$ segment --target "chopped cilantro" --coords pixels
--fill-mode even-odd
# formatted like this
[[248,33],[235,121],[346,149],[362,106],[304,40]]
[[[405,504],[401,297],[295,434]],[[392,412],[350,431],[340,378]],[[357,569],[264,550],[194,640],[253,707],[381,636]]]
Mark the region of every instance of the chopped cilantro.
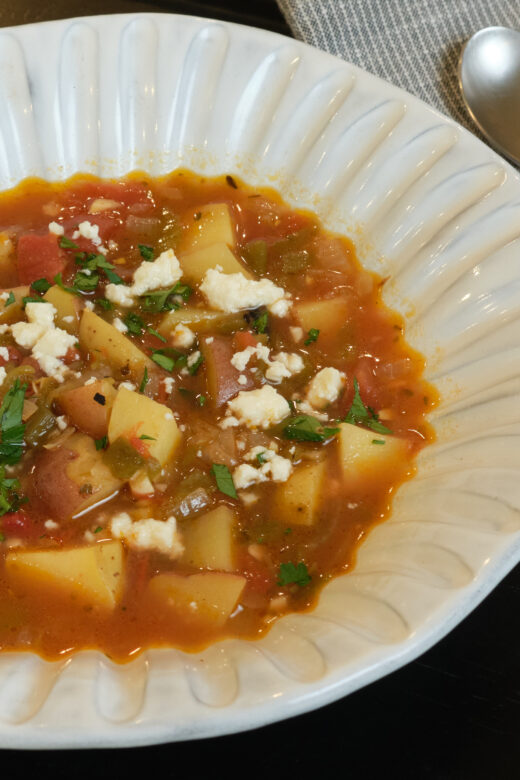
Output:
[[164,354],[163,350],[156,350],[152,353],[151,357],[154,362],[162,368],[170,372],[173,370],[175,364],[175,360],[174,358]]
[[200,353],[196,361],[187,367],[190,374],[191,375],[195,375],[197,372],[200,366],[204,361],[204,356]]
[[180,304],[173,300],[173,296],[179,296],[186,300],[191,296],[191,287],[178,282],[169,289],[148,293],[142,297],[143,302],[142,305],[144,310],[149,312],[156,313],[177,310]]
[[336,427],[323,427],[321,422],[317,418],[307,415],[299,415],[294,417],[289,418],[283,429],[283,436],[287,439],[299,441],[307,441],[322,442],[339,432],[340,429]]
[[317,340],[320,332],[320,330],[315,328],[311,328],[308,332],[307,337],[304,342],[305,345],[308,345]]
[[95,298],[94,303],[98,305],[103,309],[106,311],[113,310],[114,306],[112,302],[105,298]]
[[63,281],[62,276],[62,272],[56,274],[54,278],[54,282],[63,290],[72,294],[80,296],[81,292],[77,289],[73,287],[66,286]]
[[13,291],[10,291],[8,296],[4,304],[4,308],[7,307],[15,302],[15,296]]
[[102,531],[103,530],[101,526],[97,526],[94,530],[93,533],[96,534]]
[[105,274],[110,283],[117,284],[115,285],[124,284],[123,280],[113,271],[107,268],[105,270],[104,268]]
[[22,422],[22,415],[27,385],[21,385],[17,378],[14,383],[7,393],[0,407],[0,430],[1,434],[0,451],[0,457],[7,464],[15,464],[21,459],[24,442],[25,425]]
[[371,443],[375,445],[383,445],[386,443],[385,440],[377,439],[373,439]]
[[99,282],[99,275],[94,272],[90,272],[79,271],[75,276],[72,283],[72,286],[75,291],[88,292],[92,292],[96,290]]
[[140,316],[133,312],[129,312],[123,319],[125,325],[130,333],[138,336],[142,334],[145,327],[143,320]]
[[231,473],[225,464],[218,464],[214,463],[211,468],[211,470],[215,478],[218,489],[223,493],[233,498],[237,498],[237,494]]
[[260,334],[265,332],[268,324],[268,315],[267,311],[263,311],[252,323],[254,331]]
[[138,244],[138,248],[140,252],[142,258],[146,261],[153,261],[154,257],[154,252],[153,247],[142,244]]
[[109,262],[103,254],[89,253],[78,253],[75,258],[76,263],[80,265],[83,269],[91,271],[96,271],[100,269],[105,271],[114,269],[114,265]]
[[393,432],[380,422],[377,413],[369,407],[365,407],[360,395],[358,380],[354,378],[354,397],[349,411],[343,421],[355,425],[360,424],[372,430],[377,433],[386,434],[390,434]]
[[24,504],[24,499],[21,499],[16,491],[19,490],[20,486],[19,480],[15,478],[5,478],[5,466],[1,465],[0,468],[0,516],[10,512],[16,511],[23,502]]
[[164,343],[167,343],[167,339],[154,329],[150,327],[147,327],[148,334],[149,333],[157,338]]
[[22,299],[22,305],[24,309],[26,305],[26,304],[32,302],[38,302],[36,303],[45,302],[41,298],[37,297],[29,296],[24,296]]
[[199,406],[204,406],[206,402],[206,396],[201,394],[200,396],[199,394],[197,401],[198,399]]
[[142,380],[139,387],[139,391],[140,393],[144,393],[147,384],[149,380],[148,374],[147,367],[145,367]]
[[107,435],[106,435],[102,437],[94,440],[96,450],[101,450],[106,448],[108,444],[108,439]]
[[64,236],[62,236],[59,241],[59,245],[61,248],[68,249],[79,249],[78,245],[75,242],[68,238]]
[[31,288],[37,292],[44,293],[48,291],[52,285],[45,278],[41,278],[31,283]]
[[256,454],[256,459],[259,464],[262,465],[266,462],[265,452],[261,452]]
[[292,584],[296,584],[301,587],[305,586],[311,581],[311,577],[308,572],[307,567],[302,561],[296,564],[290,562],[281,564],[279,570],[278,584],[282,586]]
[[144,434],[139,437],[140,440],[147,440],[156,441],[156,438],[145,434]]

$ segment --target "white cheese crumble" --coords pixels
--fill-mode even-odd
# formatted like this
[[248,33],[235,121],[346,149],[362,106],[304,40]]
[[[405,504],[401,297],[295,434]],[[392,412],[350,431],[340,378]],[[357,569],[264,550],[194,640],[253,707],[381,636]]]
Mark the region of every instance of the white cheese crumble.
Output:
[[200,351],[197,350],[188,356],[187,360],[187,364],[188,368],[196,364],[199,359],[201,355]]
[[131,547],[148,550],[152,549],[162,553],[173,559],[180,557],[184,551],[184,547],[177,529],[176,519],[172,516],[165,521],[160,521],[150,518],[139,520],[133,522],[129,514],[124,511],[113,517],[110,522],[110,529],[113,539],[123,539]]
[[64,234],[64,227],[55,221],[53,221],[49,223],[48,228],[49,232],[57,236],[63,236]]
[[58,528],[59,524],[53,520],[51,519],[47,519],[44,523],[44,527],[48,530],[54,530]]
[[232,357],[230,363],[239,371],[243,372],[250,360],[254,355],[268,366],[264,376],[270,381],[277,383],[303,370],[304,366],[303,359],[298,354],[282,352],[274,355],[271,360],[269,349],[265,345],[259,344],[256,347],[250,346],[239,352],[236,352]]
[[120,383],[118,389],[122,388],[127,390],[130,391],[135,391],[136,389],[136,385],[128,381],[125,381]]
[[294,343],[298,343],[302,340],[303,336],[303,330],[301,327],[297,326],[290,326],[289,330],[293,339],[296,342]]
[[10,292],[5,291],[1,293],[0,294],[0,300],[4,302],[6,302],[8,299],[10,295]]
[[213,343],[214,339],[214,337],[210,336],[212,337],[208,337],[205,339],[205,343],[208,344],[208,345]]
[[73,233],[73,238],[76,239],[81,236],[89,240],[96,246],[101,246],[102,241],[99,235],[99,226],[88,221],[83,221],[78,225],[78,229]]
[[1,366],[3,367],[0,367],[0,386],[2,385],[7,375],[7,373],[5,367]]
[[191,347],[196,339],[195,335],[191,329],[181,323],[178,323],[171,333],[170,340],[173,346],[179,349],[187,349]]
[[152,262],[143,261],[133,274],[133,284],[129,286],[120,284],[118,285],[111,283],[105,287],[105,297],[113,303],[122,307],[129,307],[133,305],[135,297],[139,297],[150,291],[171,287],[181,278],[182,273],[179,262],[172,249],[168,249]]
[[320,410],[326,408],[327,405],[337,400],[345,384],[346,380],[345,374],[337,369],[332,367],[327,367],[320,370],[310,382],[307,389],[306,398],[309,404],[315,409]]
[[94,311],[95,306],[93,302],[88,300],[85,300],[84,303],[85,310],[86,309],[90,311]]
[[237,312],[243,309],[254,309],[265,304],[272,313],[278,316],[284,316],[288,313],[291,303],[290,296],[283,288],[276,286],[270,279],[253,280],[247,279],[242,273],[224,274],[216,268],[207,270],[200,286],[200,290],[212,308],[229,313]]
[[27,349],[32,349],[32,355],[38,362],[45,374],[51,376],[59,382],[63,382],[67,368],[60,358],[64,357],[69,349],[73,347],[76,342],[76,337],[59,328],[54,327],[55,308],[52,304],[44,302],[30,302],[26,304],[25,311],[28,322],[16,322],[11,328],[14,339],[21,346]]
[[244,374],[240,374],[237,379],[238,384],[242,385],[246,385],[247,383],[247,378]]
[[58,428],[62,431],[63,431],[68,427],[68,423],[67,419],[65,415],[61,415],[61,416],[56,417],[56,421]]
[[89,385],[93,384],[98,381],[97,377],[93,376],[92,375],[84,384],[85,386],[89,386]]
[[[245,460],[254,461],[260,465],[256,469],[247,463],[240,464],[233,472],[233,481],[237,489],[245,489],[254,484],[264,482],[270,479],[276,482],[285,482],[289,477],[292,472],[293,468],[292,464],[290,460],[278,455],[273,449],[267,449],[261,446],[256,446],[249,451],[244,457]],[[262,464],[257,457],[261,455],[260,459]]]
[[167,377],[162,380],[167,394],[171,394],[172,393],[175,386],[175,380],[171,377]]
[[9,352],[8,348],[4,346],[0,346],[0,358],[4,359],[6,362],[9,361]]
[[128,331],[128,327],[125,324],[119,317],[115,317],[112,321],[112,325],[120,332],[124,334]]
[[75,318],[74,317],[73,315],[67,315],[63,317],[63,321],[69,324],[73,323]]
[[[240,391],[237,396],[228,402],[228,414],[238,421],[233,425],[243,424],[250,428],[268,428],[278,423],[290,414],[290,408],[287,400],[270,385],[265,385],[258,389],[247,391]],[[230,422],[226,425],[220,427],[231,427]]]

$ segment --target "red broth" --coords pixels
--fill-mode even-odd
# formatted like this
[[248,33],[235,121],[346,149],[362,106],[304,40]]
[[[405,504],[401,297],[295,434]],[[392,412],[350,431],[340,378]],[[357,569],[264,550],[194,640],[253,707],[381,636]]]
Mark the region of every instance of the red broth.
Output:
[[61,185],[29,180],[0,196],[0,390],[1,462],[0,529],[0,646],[6,650],[31,650],[51,659],[86,648],[97,648],[121,663],[146,647],[174,646],[193,651],[224,637],[259,638],[281,614],[312,609],[325,582],[353,568],[357,548],[373,525],[387,518],[394,490],[414,473],[414,456],[433,436],[424,416],[436,403],[435,390],[422,379],[424,360],[404,342],[402,318],[381,304],[381,280],[361,268],[350,240],[327,233],[313,214],[292,209],[272,190],[254,189],[231,176],[209,179],[179,170],[161,180],[137,175],[119,183],[78,176]]

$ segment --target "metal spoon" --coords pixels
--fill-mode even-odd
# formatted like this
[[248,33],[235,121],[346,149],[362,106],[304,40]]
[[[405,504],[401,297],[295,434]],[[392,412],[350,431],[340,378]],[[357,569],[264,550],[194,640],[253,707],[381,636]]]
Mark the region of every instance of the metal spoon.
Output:
[[484,135],[497,150],[516,164],[520,164],[520,31],[497,26],[482,29],[470,38],[461,52],[459,63],[459,79],[462,96],[470,114]]

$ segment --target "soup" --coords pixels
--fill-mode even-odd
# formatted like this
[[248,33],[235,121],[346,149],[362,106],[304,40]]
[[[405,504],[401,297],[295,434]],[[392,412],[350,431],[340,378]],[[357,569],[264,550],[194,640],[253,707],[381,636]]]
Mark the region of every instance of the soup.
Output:
[[423,359],[404,342],[402,320],[381,303],[381,280],[359,267],[352,243],[323,229],[315,215],[291,209],[273,191],[253,189],[230,176],[210,179],[181,170],[159,180],[137,175],[119,183],[80,176],[60,185],[31,180],[0,196],[0,646],[6,650],[30,649],[50,659],[85,648],[96,648],[123,662],[143,648],[170,645],[193,651],[224,637],[259,638],[281,614],[312,608],[323,584],[354,566],[356,549],[372,526],[387,517],[394,489],[413,474],[415,453],[433,436],[424,416],[435,403],[435,392],[422,380]]

